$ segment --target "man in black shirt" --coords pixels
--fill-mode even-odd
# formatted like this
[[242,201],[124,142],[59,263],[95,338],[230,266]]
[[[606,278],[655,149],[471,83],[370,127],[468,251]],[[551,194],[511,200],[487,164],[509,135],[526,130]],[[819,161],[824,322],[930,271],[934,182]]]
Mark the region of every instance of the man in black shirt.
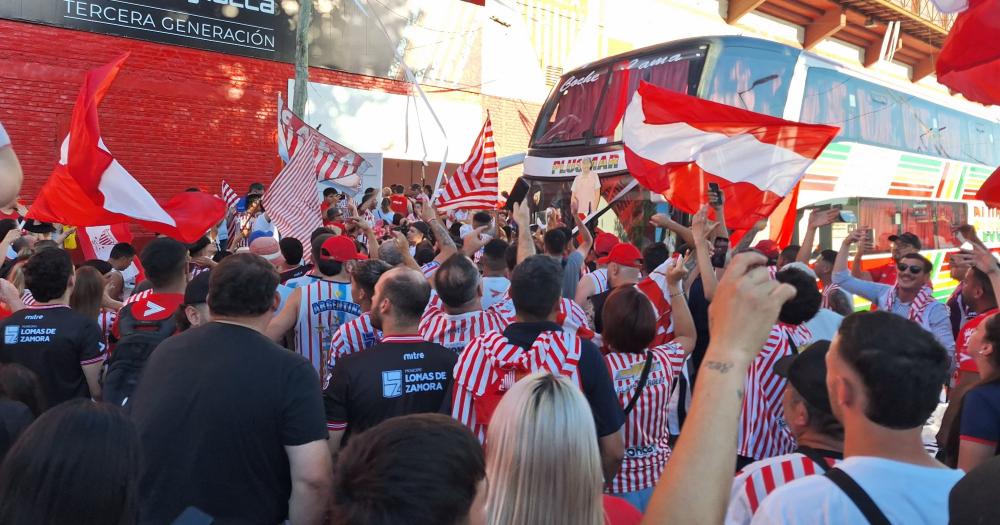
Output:
[[262,334],[279,303],[277,271],[266,260],[253,254],[230,255],[211,271],[208,300],[212,322],[168,338],[153,351],[130,403],[142,443],[145,462],[140,484],[140,523],[169,524],[189,506],[197,507],[220,522],[257,523],[320,523],[325,512],[331,480],[331,460],[326,447],[321,390],[318,377],[305,359],[272,343]]
[[0,362],[21,364],[37,374],[49,407],[77,397],[100,398],[99,373],[105,358],[101,332],[96,321],[71,310],[68,305],[74,282],[73,268],[69,255],[63,249],[52,248],[36,252],[23,268],[27,288],[31,291],[36,303],[13,314],[2,322],[3,339],[0,345]]
[[345,357],[337,361],[324,396],[325,400],[330,451],[334,455],[351,435],[371,427],[388,418],[407,414],[442,411],[450,387],[457,355],[443,346],[425,341],[418,333],[418,324],[430,298],[430,285],[420,272],[400,266],[383,274],[376,285],[370,313],[373,326],[384,333],[381,342],[368,350]]

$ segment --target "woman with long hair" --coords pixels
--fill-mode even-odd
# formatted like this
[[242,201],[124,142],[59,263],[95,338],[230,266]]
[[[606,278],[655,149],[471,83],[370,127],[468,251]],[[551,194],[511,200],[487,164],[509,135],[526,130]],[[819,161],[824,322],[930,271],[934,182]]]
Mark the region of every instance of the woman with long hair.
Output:
[[563,525],[613,525],[637,523],[642,516],[623,500],[602,495],[602,467],[595,426],[587,400],[577,386],[568,379],[545,373],[535,373],[517,381],[499,402],[488,429],[487,444],[487,524],[493,525],[532,524]]
[[109,303],[118,303],[108,298],[106,290],[107,282],[99,270],[90,266],[80,266],[75,273],[75,283],[70,296],[70,307],[75,311],[97,322],[101,329],[104,344],[108,345],[108,340],[118,309],[108,307]]
[[626,453],[618,472],[607,488],[609,492],[624,499],[643,512],[670,455],[668,420],[668,407],[673,387],[681,373],[687,356],[695,346],[696,331],[692,317],[682,293],[681,282],[688,273],[679,258],[675,263],[667,265],[666,281],[669,295],[675,298],[670,305],[674,336],[670,342],[653,346],[659,321],[651,300],[635,286],[625,286],[614,289],[606,299],[602,313],[605,360],[614,381],[619,402],[627,414],[624,429]]
[[63,403],[47,411],[31,425],[9,451],[0,468],[0,523],[8,525],[130,525],[136,523],[138,503],[139,451],[138,434],[133,423],[119,407],[80,399]]
[[968,350],[977,364],[981,380],[963,396],[960,418],[953,426],[958,428],[959,439],[949,441],[958,445],[957,467],[967,472],[1000,453],[1000,316],[994,314],[979,325],[969,341]]

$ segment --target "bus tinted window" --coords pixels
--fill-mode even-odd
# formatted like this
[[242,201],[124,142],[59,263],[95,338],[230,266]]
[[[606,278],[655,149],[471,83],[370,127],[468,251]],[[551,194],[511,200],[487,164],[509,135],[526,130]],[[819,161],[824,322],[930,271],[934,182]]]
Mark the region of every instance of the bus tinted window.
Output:
[[705,98],[732,106],[779,117],[783,115],[790,78],[796,58],[792,50],[774,50],[735,46],[725,48],[715,64],[704,91]]
[[894,148],[905,151],[988,165],[996,165],[1000,160],[994,145],[1000,138],[1000,124],[937,105],[916,97],[861,80],[830,69],[812,68],[808,71],[801,115],[802,122],[829,124],[842,127],[838,139]]
[[595,110],[600,100],[607,82],[607,67],[593,70],[581,71],[564,77],[557,91],[558,100],[548,120],[539,119],[539,130],[540,136],[536,143],[545,144],[561,142],[569,142],[585,138],[592,125]]
[[599,145],[620,139],[615,136],[627,105],[642,80],[670,90],[686,93],[692,92],[690,79],[696,74],[705,55],[705,45],[695,49],[682,51],[666,50],[647,56],[625,59],[612,65],[576,71],[565,76],[540,113],[532,146],[563,144],[586,140]]
[[691,60],[680,53],[666,53],[662,56],[624,60],[612,67],[612,75],[605,99],[598,113],[594,129],[595,137],[612,140],[626,108],[642,80],[666,89],[682,93],[688,93],[688,79]]

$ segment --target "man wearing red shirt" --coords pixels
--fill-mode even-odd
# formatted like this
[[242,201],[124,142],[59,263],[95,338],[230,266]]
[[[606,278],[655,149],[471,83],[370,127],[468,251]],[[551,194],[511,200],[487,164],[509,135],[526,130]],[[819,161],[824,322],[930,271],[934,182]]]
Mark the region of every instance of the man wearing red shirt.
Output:
[[865,271],[861,269],[860,258],[863,251],[859,250],[852,269],[852,275],[857,278],[894,286],[896,282],[898,262],[903,256],[919,252],[922,248],[921,239],[911,232],[905,232],[901,234],[889,236],[888,240],[892,243],[891,252],[892,261],[881,266]]
[[403,185],[395,185],[393,188],[393,194],[389,197],[390,201],[390,209],[395,213],[404,217],[406,217],[412,214],[412,205],[404,193],[405,189]]
[[949,394],[949,405],[942,419],[942,423],[937,438],[939,444],[942,448],[946,447],[951,425],[961,408],[961,400],[965,393],[980,380],[980,375],[977,365],[969,351],[970,340],[980,324],[998,311],[996,295],[988,275],[977,268],[973,267],[966,272],[961,285],[961,296],[971,315],[960,327],[955,347],[955,362],[953,366],[957,366],[952,381],[952,388]]

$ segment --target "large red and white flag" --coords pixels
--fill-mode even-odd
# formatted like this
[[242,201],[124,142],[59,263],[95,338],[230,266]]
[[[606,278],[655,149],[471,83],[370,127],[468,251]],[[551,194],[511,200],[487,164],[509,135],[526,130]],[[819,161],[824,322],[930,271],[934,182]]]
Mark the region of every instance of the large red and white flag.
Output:
[[239,200],[239,196],[228,183],[224,178],[221,182],[221,196],[226,204],[226,217],[227,240],[234,238],[239,221],[235,219],[237,204]]
[[124,242],[131,242],[133,238],[127,224],[122,224],[81,227],[77,231],[80,248],[87,260],[95,259],[108,260],[112,249],[116,244]]
[[967,10],[958,1],[952,11],[961,11],[955,20],[936,60],[935,67],[938,82],[961,94],[970,100],[987,105],[1000,105],[1000,47],[997,43],[997,35],[1000,30],[1000,0],[969,0]]
[[369,164],[361,155],[329,138],[304,122],[287,107],[279,94],[278,144],[279,154],[286,163],[294,156],[299,147],[307,138],[312,137],[315,141],[315,178],[320,181],[329,181],[355,194],[361,188],[361,172],[368,168]]
[[434,203],[435,208],[442,211],[464,209],[492,209],[496,207],[499,198],[498,177],[498,166],[492,132],[491,121],[488,115],[483,127],[467,159],[449,179],[439,192]]
[[[282,236],[295,238],[306,243],[315,229],[322,226],[320,211],[320,204],[317,192],[315,174],[315,152],[316,144],[315,137],[310,137],[304,139],[291,159],[273,181],[269,189],[264,195],[263,202],[266,213]],[[310,255],[308,249],[304,255],[308,261]]]
[[629,170],[641,185],[664,196],[674,206],[688,213],[694,213],[706,202],[707,184],[716,182],[725,195],[727,225],[734,230],[745,230],[769,216],[839,131],[837,127],[793,122],[662,89],[642,82],[625,113],[623,124],[626,163]]
[[182,192],[161,205],[150,194],[111,154],[101,137],[97,108],[128,56],[126,54],[113,62],[88,72],[73,111],[69,133],[61,145],[59,162],[27,214],[28,218],[82,227],[124,223],[134,223],[184,242],[193,242],[223,218],[226,204],[220,199],[204,192]]

